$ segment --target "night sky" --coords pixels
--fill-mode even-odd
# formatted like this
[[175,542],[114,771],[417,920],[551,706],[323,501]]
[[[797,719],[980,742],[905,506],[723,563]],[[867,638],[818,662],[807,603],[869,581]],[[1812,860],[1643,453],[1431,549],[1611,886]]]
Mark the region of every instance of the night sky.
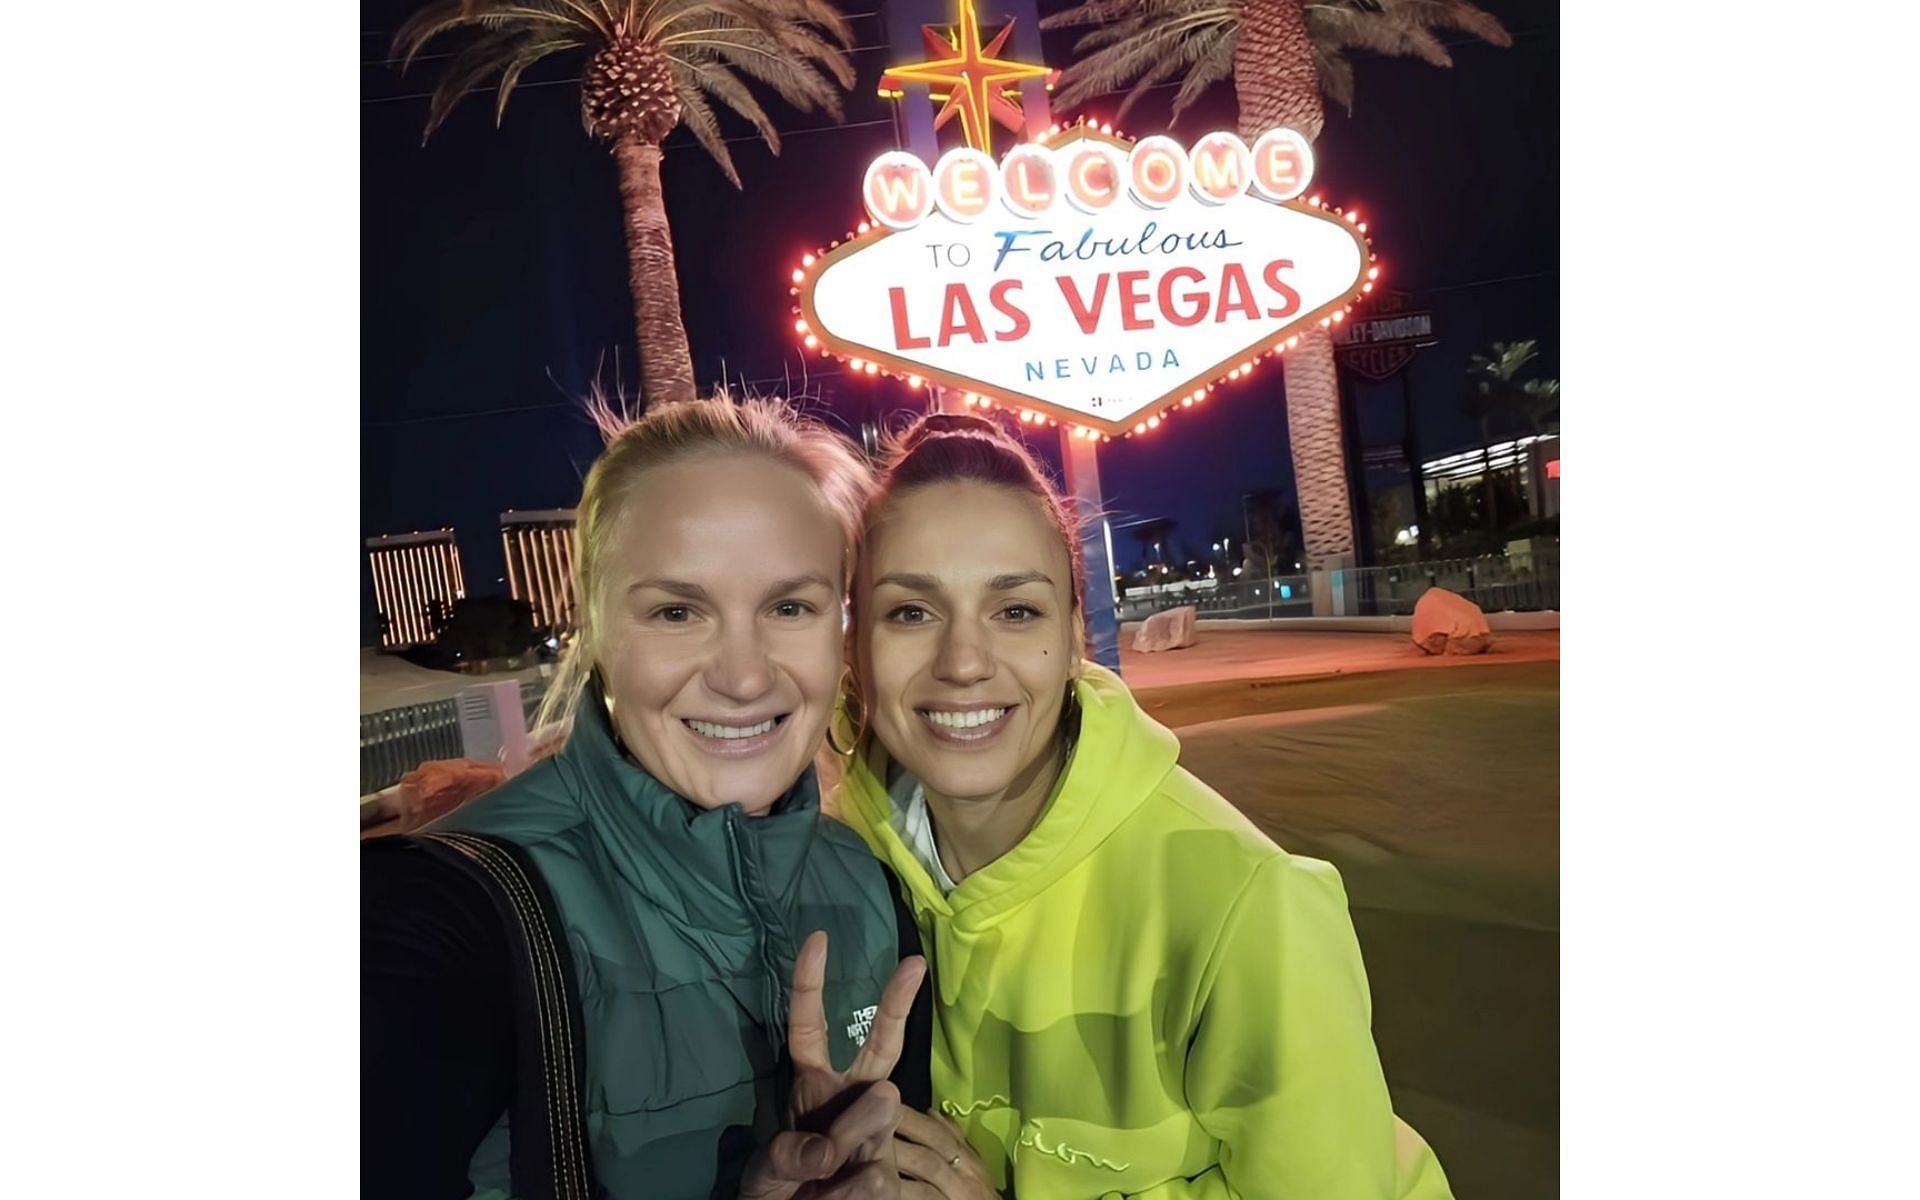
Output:
[[[505,593],[497,517],[503,510],[571,507],[599,442],[572,401],[595,375],[637,381],[619,206],[611,158],[582,133],[576,85],[580,61],[563,57],[527,73],[496,129],[491,92],[467,97],[424,149],[425,93],[445,60],[421,61],[404,77],[385,62],[392,32],[418,0],[365,0],[361,8],[362,530],[365,537],[448,526],[457,529],[470,594]],[[1559,42],[1555,7],[1486,2],[1515,37],[1507,50],[1449,36],[1453,70],[1357,54],[1354,114],[1334,109],[1316,146],[1315,190],[1367,219],[1387,285],[1435,312],[1441,343],[1420,352],[1406,373],[1423,459],[1479,444],[1478,428],[1460,412],[1467,357],[1493,340],[1539,339],[1541,375],[1558,375]],[[785,277],[799,255],[843,234],[859,216],[858,184],[867,161],[895,144],[891,105],[874,94],[888,39],[874,0],[850,0],[859,77],[840,128],[758,92],[786,138],[778,159],[754,139],[731,144],[746,191],[736,191],[683,129],[669,139],[664,181],[696,374],[703,385],[743,378],[770,392],[807,377],[817,410],[851,421],[922,402],[897,381],[842,378],[835,362],[798,353]],[[1269,361],[1249,384],[1230,386],[1154,435],[1101,447],[1101,474],[1112,519],[1173,518],[1188,556],[1241,529],[1244,492],[1293,488],[1279,369]],[[1402,440],[1402,382],[1358,385],[1359,442],[1366,447]],[[1172,132],[1183,141],[1234,122],[1230,83],[1218,85]],[[1169,87],[1130,110],[1122,128],[1135,137],[1166,129]],[[1065,66],[1078,30],[1046,35],[1048,62]],[[372,588],[362,552],[363,641],[373,640]],[[1116,96],[1053,117],[1112,117]],[[1134,539],[1115,534],[1116,568],[1139,564]],[[1057,433],[1032,437],[1048,462],[1058,464]],[[1043,14],[1068,4],[1041,0]]]

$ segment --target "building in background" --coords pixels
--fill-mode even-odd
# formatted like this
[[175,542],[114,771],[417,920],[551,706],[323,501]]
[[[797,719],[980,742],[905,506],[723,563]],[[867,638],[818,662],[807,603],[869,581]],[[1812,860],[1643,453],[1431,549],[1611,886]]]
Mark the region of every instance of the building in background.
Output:
[[441,530],[368,538],[366,544],[379,621],[381,650],[395,651],[432,642],[452,611],[454,602],[465,597],[465,583],[453,530]]
[[573,563],[573,537],[577,510],[562,509],[502,513],[500,519],[509,593],[514,599],[525,601],[532,607],[534,624],[560,637],[574,630]]
[[1429,507],[1437,503],[1443,493],[1455,489],[1481,487],[1488,475],[1516,481],[1526,496],[1530,517],[1557,516],[1559,439],[1558,433],[1536,434],[1447,455],[1421,464],[1421,474]]
[[1528,446],[1529,479],[1530,483],[1529,498],[1532,514],[1536,518],[1558,517],[1559,509],[1560,448],[1558,435],[1539,439]]

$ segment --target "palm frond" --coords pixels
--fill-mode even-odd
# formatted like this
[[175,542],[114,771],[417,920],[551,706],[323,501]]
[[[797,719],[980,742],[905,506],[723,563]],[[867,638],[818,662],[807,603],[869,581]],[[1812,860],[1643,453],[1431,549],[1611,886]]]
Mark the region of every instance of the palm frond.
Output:
[[[699,10],[681,13],[664,20],[656,42],[664,49],[716,46],[725,41],[743,54],[757,52],[771,59],[799,59],[824,68],[845,88],[851,88],[856,77],[850,60],[842,49],[828,44],[806,26],[789,22],[774,23],[769,26],[744,22],[734,13],[704,2]],[[750,7],[760,0],[722,0],[729,8]]]
[[1135,103],[1181,68],[1182,64],[1177,57],[1169,55],[1162,58],[1159,63],[1143,73],[1128,91],[1114,115],[1114,121],[1122,120]]
[[1444,47],[1428,28],[1391,11],[1375,14],[1367,14],[1342,5],[1318,6],[1307,14],[1307,26],[1310,38],[1315,45],[1335,49],[1357,48],[1388,56],[1416,56],[1438,67],[1451,67],[1452,61]]
[[[746,84],[750,80],[769,87],[795,108],[841,117],[843,89],[852,88],[857,75],[846,50],[854,43],[852,25],[831,0],[437,0],[410,16],[394,35],[392,55],[406,69],[426,45],[444,37],[465,36],[432,88],[425,134],[429,138],[463,97],[497,76],[496,122],[500,121],[524,73],[547,56],[575,49],[595,54],[610,46],[640,43],[666,55],[682,119],[736,187],[739,181],[710,96],[747,120],[773,152],[780,152],[779,132]],[[594,118],[583,108],[583,121],[593,134]]]
[[720,58],[749,77],[772,88],[789,104],[804,111],[821,110],[837,121],[842,117],[841,92],[809,62],[769,51],[766,47],[715,35],[701,40],[698,45],[709,48]]
[[422,144],[440,127],[456,104],[470,91],[476,89],[489,77],[499,73],[512,61],[525,36],[519,32],[497,31],[482,35],[464,46],[445,67],[434,85],[429,103],[428,119],[423,133]]
[[1498,19],[1466,0],[1378,0],[1385,16],[1434,29],[1452,29],[1472,34],[1495,46],[1508,48],[1512,43],[1511,37]]
[[726,65],[716,62],[691,64],[689,69],[693,82],[699,91],[712,95],[749,122],[774,154],[780,154],[781,140],[777,128],[748,88]]
[[827,0],[741,0],[732,6],[715,0],[653,0],[641,18],[642,36],[657,37],[667,33],[689,19],[699,21],[715,13],[725,13],[744,24],[758,26],[763,23],[796,28],[817,27],[825,31],[842,49],[853,45],[853,30],[845,16]]
[[586,43],[579,33],[570,31],[558,35],[527,40],[515,53],[502,69],[496,105],[496,125],[501,124],[514,87],[525,70],[549,55],[581,47]]
[[1156,69],[1186,41],[1208,29],[1222,27],[1233,20],[1232,9],[1217,5],[1198,9],[1175,19],[1150,23],[1130,21],[1096,30],[1081,39],[1077,54],[1089,40],[1113,30],[1117,32],[1100,38],[1106,43],[1065,70],[1056,104],[1066,108],[1088,97],[1112,91],[1145,73]]
[[571,0],[550,0],[549,6],[478,2],[469,1],[465,6],[468,11],[466,22],[485,29],[501,29],[510,27],[555,26],[581,28],[611,36],[612,31],[602,27],[596,14]]
[[1137,16],[1136,10],[1142,7],[1142,0],[1088,0],[1077,6],[1042,18],[1039,23],[1039,29],[1046,30],[1075,27],[1090,24],[1102,24],[1126,17]]
[[1208,87],[1230,77],[1233,71],[1238,32],[1237,23],[1232,26],[1218,26],[1193,38],[1194,47],[1192,63],[1172,101],[1171,121],[1177,123],[1184,113]]
[[403,22],[396,31],[389,52],[389,57],[400,61],[399,71],[403,75],[421,49],[430,41],[441,34],[467,23],[464,0],[442,0],[417,11]]
[[736,188],[743,187],[722,134],[717,117],[698,87],[692,80],[682,78],[684,68],[677,64],[674,72],[682,105],[682,120]]
[[[1076,62],[1066,70],[1056,104],[1065,107],[1133,84],[1122,106],[1122,113],[1149,87],[1177,76],[1182,82],[1174,102],[1175,119],[1209,86],[1231,76],[1237,25],[1245,0],[1086,0],[1040,21],[1043,30],[1092,26],[1075,45]],[[1411,56],[1444,68],[1453,61],[1437,31],[1461,30],[1497,46],[1511,46],[1511,38],[1497,19],[1468,0],[1306,0],[1303,8],[1321,90],[1350,112],[1353,104],[1353,68],[1344,51],[1358,49],[1389,56]],[[1168,69],[1169,57],[1176,57],[1182,66]]]
[[1340,105],[1351,117],[1353,109],[1353,87],[1354,81],[1352,64],[1340,50],[1328,47],[1317,41],[1313,45],[1314,60],[1319,81],[1325,95]]

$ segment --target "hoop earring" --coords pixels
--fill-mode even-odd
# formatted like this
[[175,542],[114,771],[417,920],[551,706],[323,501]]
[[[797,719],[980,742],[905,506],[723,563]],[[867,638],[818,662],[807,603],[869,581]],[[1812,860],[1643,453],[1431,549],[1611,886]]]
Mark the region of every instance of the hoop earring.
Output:
[[[843,758],[850,757],[857,752],[866,732],[864,705],[858,692],[857,678],[849,665],[844,670],[834,709],[827,731],[827,742],[830,749]],[[840,739],[842,723],[846,726],[846,745],[842,745]]]
[[615,708],[615,701],[612,693],[605,680],[599,667],[595,665],[589,668],[588,689],[599,694],[605,714],[611,723]]

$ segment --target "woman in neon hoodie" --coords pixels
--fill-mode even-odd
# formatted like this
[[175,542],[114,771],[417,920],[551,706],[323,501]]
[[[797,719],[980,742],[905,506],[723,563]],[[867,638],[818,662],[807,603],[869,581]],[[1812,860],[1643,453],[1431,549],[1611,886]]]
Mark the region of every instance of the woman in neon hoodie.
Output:
[[870,514],[855,588],[854,679],[835,737],[854,744],[839,811],[901,878],[930,959],[935,1001],[934,1114],[903,1113],[896,1149],[908,1196],[1075,1200],[1114,1197],[1345,1200],[1451,1196],[1429,1147],[1395,1117],[1371,1035],[1367,984],[1342,885],[1330,864],[1287,854],[1226,801],[1178,765],[1178,740],[1137,706],[1119,677],[1082,657],[1079,536],[1068,507],[1013,436],[981,416],[931,414],[901,436]]

